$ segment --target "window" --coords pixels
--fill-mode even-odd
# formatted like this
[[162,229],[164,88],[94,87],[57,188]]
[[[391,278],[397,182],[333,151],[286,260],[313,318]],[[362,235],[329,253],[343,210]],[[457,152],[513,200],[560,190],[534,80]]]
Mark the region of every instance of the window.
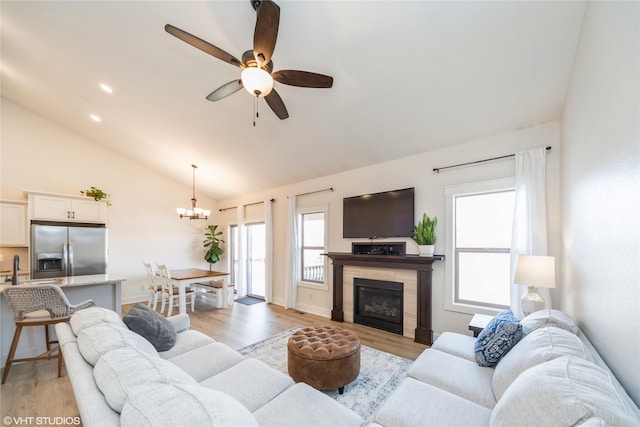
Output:
[[321,286],[325,288],[325,279],[326,275],[325,258],[322,254],[326,252],[326,241],[327,237],[326,222],[327,208],[307,208],[305,209],[299,209],[300,221],[300,266],[302,270],[300,276],[303,285],[314,287]]
[[445,191],[447,202],[447,246],[449,250],[447,268],[447,288],[449,296],[446,304],[448,309],[472,313],[480,311],[495,312],[508,307],[510,303],[510,254],[512,222],[515,198],[515,192],[512,179],[508,179],[448,188]]

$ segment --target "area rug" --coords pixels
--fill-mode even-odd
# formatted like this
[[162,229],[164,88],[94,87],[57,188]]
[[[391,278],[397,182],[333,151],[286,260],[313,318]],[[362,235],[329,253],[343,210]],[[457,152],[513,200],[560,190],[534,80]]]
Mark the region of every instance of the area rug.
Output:
[[[361,373],[355,381],[345,386],[344,394],[340,395],[337,390],[326,391],[325,393],[340,403],[356,412],[366,421],[371,421],[378,409],[398,386],[413,361],[361,345]],[[293,328],[265,340],[240,349],[239,352],[247,357],[254,358],[262,361],[274,368],[287,374],[287,345],[288,339],[297,328]]]
[[251,305],[263,302],[265,301],[262,299],[246,296],[248,297],[243,297],[235,300],[234,302],[235,302],[246,305]]

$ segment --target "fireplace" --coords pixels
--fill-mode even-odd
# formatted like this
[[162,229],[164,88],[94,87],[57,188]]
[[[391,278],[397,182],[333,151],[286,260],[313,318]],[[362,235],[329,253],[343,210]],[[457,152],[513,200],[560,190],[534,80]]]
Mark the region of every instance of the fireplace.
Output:
[[357,278],[354,280],[354,323],[360,324],[402,335],[403,333],[403,283],[395,282]]

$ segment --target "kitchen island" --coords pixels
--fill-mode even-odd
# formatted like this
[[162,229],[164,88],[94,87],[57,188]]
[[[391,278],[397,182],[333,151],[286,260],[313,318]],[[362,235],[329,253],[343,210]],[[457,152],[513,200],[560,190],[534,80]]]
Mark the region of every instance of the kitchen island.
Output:
[[[18,284],[28,284],[33,286],[44,285],[55,285],[61,288],[72,305],[91,299],[98,306],[107,308],[121,314],[121,283],[126,279],[108,274],[95,274],[97,275],[76,276],[47,279],[38,279],[26,281]],[[31,327],[23,329],[15,357],[28,357],[37,355],[44,352],[46,348],[43,327]],[[15,329],[13,313],[3,295],[0,302],[1,335],[0,344],[1,363],[4,368]],[[0,291],[7,287],[13,285],[0,285]],[[51,332],[55,333],[52,327]]]

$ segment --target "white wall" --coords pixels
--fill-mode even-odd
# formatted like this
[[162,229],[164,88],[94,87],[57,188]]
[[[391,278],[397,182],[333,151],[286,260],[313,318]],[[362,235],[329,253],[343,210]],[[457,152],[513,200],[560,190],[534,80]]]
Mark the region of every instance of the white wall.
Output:
[[[342,239],[342,198],[366,193],[410,187],[416,187],[416,220],[425,212],[430,216],[436,215],[439,219],[436,253],[445,254],[444,240],[445,210],[444,187],[452,185],[513,176],[514,172],[514,159],[509,159],[443,171],[439,174],[433,174],[432,168],[509,154],[518,151],[551,145],[554,149],[547,153],[547,187],[549,231],[549,254],[559,256],[560,250],[559,154],[560,150],[559,123],[553,122],[505,134],[473,141],[447,148],[355,170],[307,181],[246,196],[241,199],[220,201],[220,206],[225,207],[275,198],[274,211],[274,233],[275,237],[274,258],[274,302],[284,306],[284,292],[285,238],[287,230],[287,195],[304,193],[333,187],[335,191],[300,197],[297,206],[329,205],[329,251],[340,252],[350,252],[352,239]],[[436,334],[445,331],[454,331],[469,334],[467,327],[471,316],[444,310],[445,290],[444,273],[446,261],[434,263],[433,282],[433,326]],[[329,317],[332,306],[332,288],[325,291],[299,288],[296,308]],[[226,212],[213,221],[222,225],[236,222],[236,210]],[[406,241],[408,253],[417,253],[417,245],[410,239],[387,239],[391,241]],[[560,292],[556,289],[554,306],[560,307]],[[331,268],[327,283],[332,284]],[[389,143],[401,143],[401,141],[389,141]]]
[[[209,267],[203,259],[202,239],[207,221],[191,221],[177,217],[175,207],[190,205],[191,187],[177,184],[161,174],[106,148],[98,143],[73,132],[2,97],[0,199],[24,200],[23,190],[36,190],[75,195],[93,185],[110,193],[113,206],[108,208],[109,254],[108,272],[125,278],[122,295],[124,303],[147,299],[146,282],[142,261],[165,262],[170,268]],[[215,201],[198,194],[198,206],[209,207],[215,211],[217,207]],[[190,174],[190,164],[185,164],[185,174]]]
[[577,318],[582,328],[635,401],[640,402],[640,220],[640,56],[640,2],[590,2],[587,8],[580,42],[564,110],[562,168],[564,281],[567,292],[564,308]]

